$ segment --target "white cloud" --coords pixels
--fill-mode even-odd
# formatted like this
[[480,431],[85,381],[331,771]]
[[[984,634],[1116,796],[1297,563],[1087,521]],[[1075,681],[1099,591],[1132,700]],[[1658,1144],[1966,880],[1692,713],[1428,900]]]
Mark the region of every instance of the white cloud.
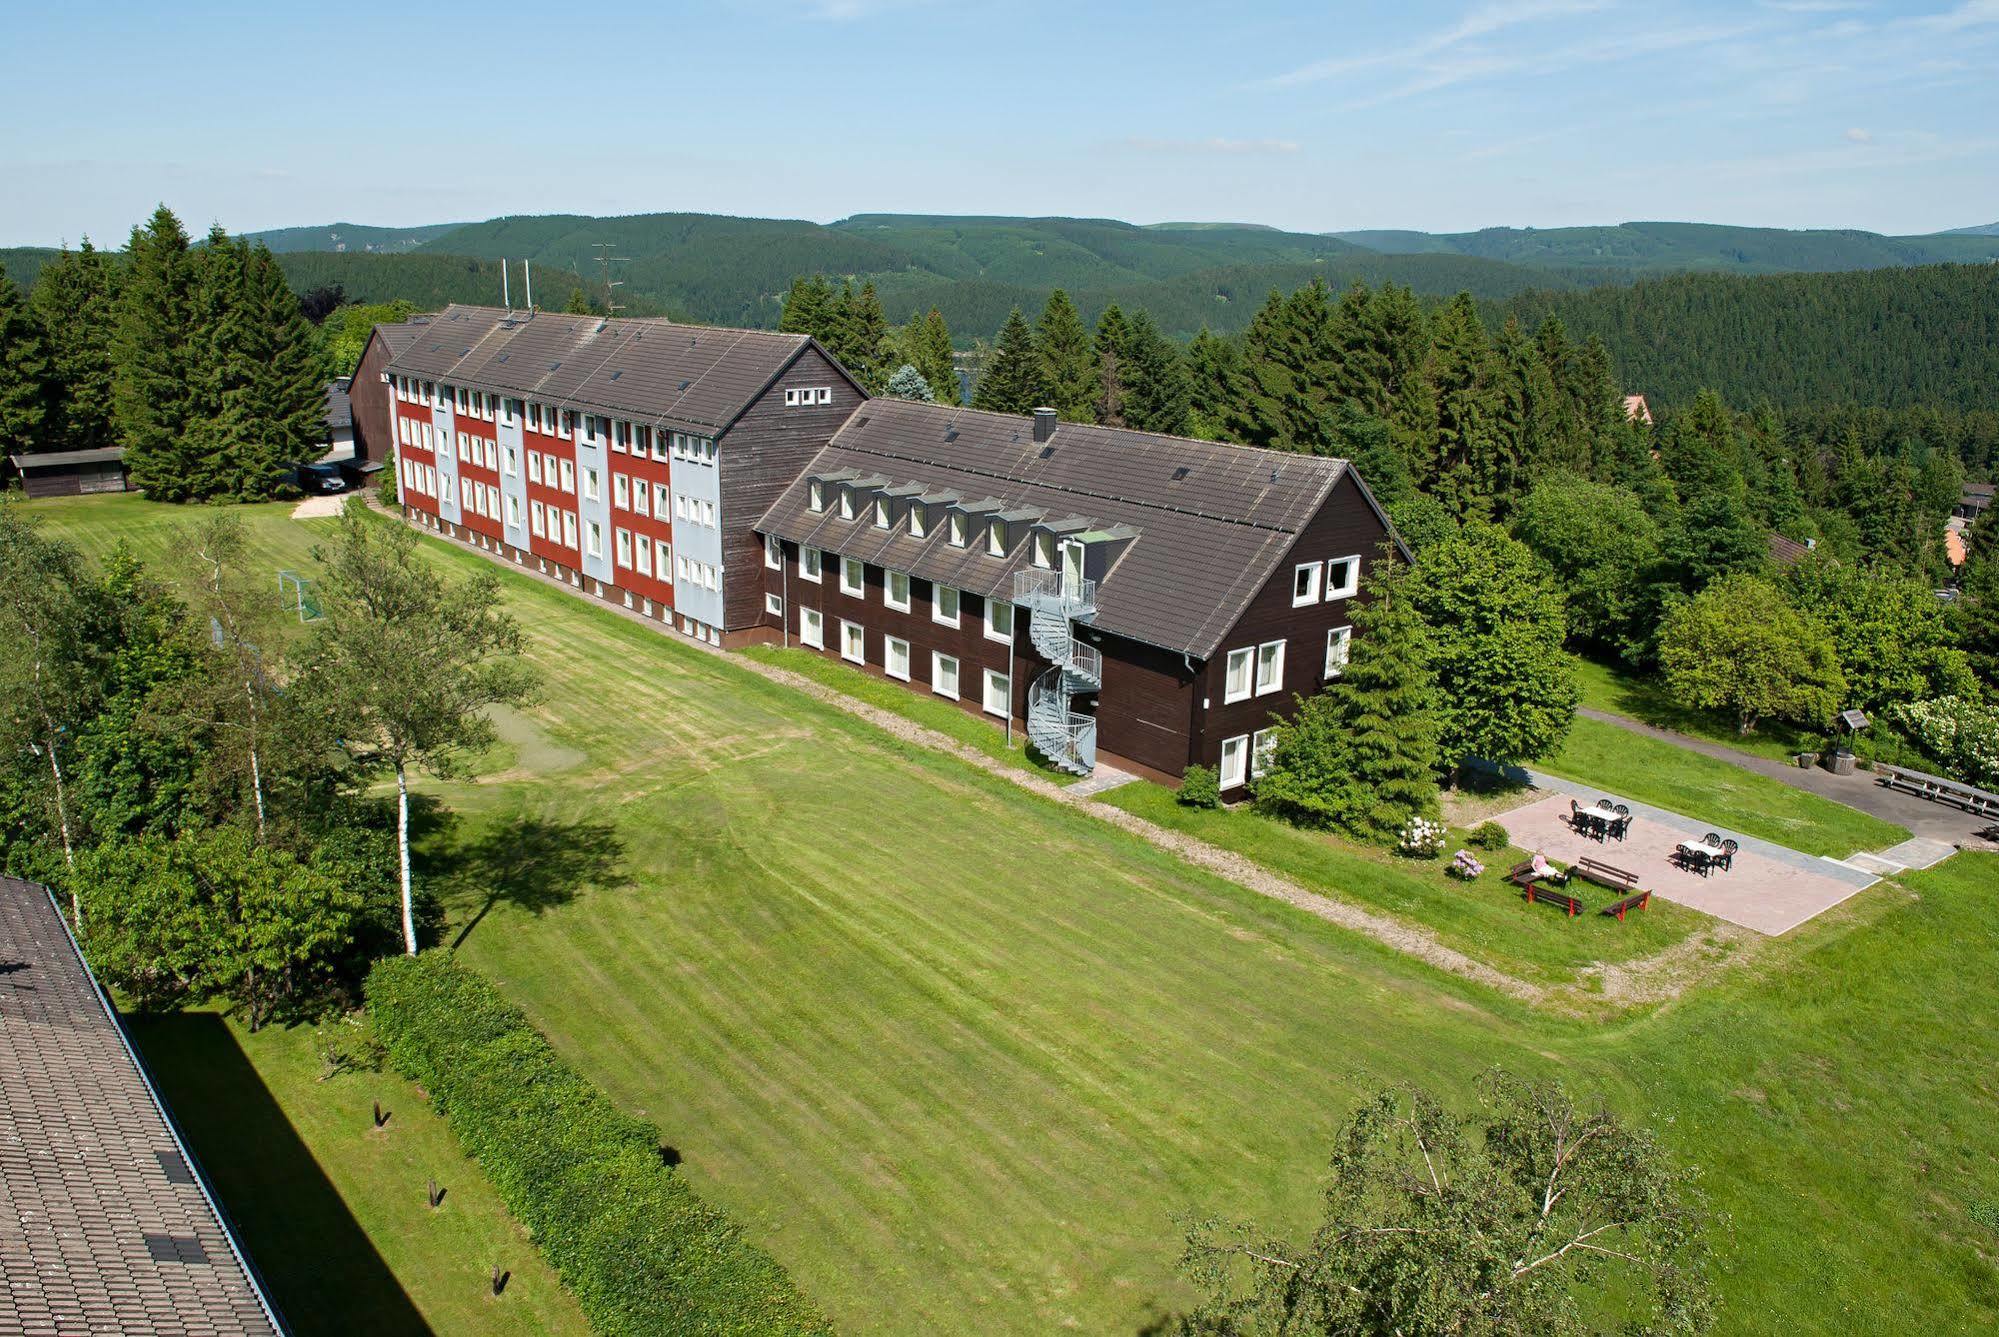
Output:
[[1290,87],[1372,67],[1408,67],[1469,41],[1491,36],[1521,25],[1597,12],[1609,8],[1612,0],[1507,0],[1473,9],[1451,26],[1414,43],[1372,53],[1322,59],[1265,80],[1269,87]]
[[1845,139],[1852,143],[1861,144],[1871,143],[1873,139],[1872,133],[1866,129],[1855,127],[1845,131]]

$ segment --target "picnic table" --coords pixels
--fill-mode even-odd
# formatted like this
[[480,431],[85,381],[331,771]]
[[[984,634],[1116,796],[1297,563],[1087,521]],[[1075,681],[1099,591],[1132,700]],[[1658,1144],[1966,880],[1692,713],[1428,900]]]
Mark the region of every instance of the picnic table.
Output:
[[1629,806],[1602,799],[1587,805],[1571,799],[1571,827],[1597,840],[1608,838],[1622,840],[1628,832],[1630,819]]
[[1885,786],[1934,801],[1952,804],[1975,814],[1999,816],[1999,796],[1966,784],[1906,768],[1876,763],[1875,771]]
[[1680,841],[1676,850],[1683,865],[1706,876],[1715,866],[1727,871],[1732,868],[1732,859],[1738,848],[1738,843],[1732,839],[1723,839],[1716,833],[1709,833],[1697,841]]

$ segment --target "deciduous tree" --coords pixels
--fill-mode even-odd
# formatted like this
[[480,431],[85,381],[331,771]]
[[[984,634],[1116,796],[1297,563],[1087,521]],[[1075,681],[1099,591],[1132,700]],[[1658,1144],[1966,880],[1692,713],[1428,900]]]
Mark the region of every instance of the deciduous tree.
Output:
[[1842,705],[1846,687],[1834,647],[1817,624],[1799,614],[1777,586],[1758,577],[1740,574],[1725,577],[1667,611],[1658,637],[1658,658],[1668,689],[1681,704],[1700,709],[1728,710],[1737,720],[1740,732],[1748,735],[1763,718],[1780,718],[1808,728],[1825,728]]

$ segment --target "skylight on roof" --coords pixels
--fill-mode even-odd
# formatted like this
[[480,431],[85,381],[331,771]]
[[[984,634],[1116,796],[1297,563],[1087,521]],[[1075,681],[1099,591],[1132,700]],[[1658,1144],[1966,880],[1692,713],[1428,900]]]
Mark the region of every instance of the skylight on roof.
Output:
[[622,375],[622,369],[618,370],[614,370],[610,375],[609,379],[616,382]]

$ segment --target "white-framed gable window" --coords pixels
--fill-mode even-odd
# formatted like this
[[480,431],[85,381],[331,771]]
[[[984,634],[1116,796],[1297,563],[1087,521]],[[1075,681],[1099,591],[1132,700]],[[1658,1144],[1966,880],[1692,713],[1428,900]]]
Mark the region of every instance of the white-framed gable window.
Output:
[[802,643],[810,647],[823,649],[823,615],[819,610],[810,608],[799,608],[799,636]]
[[1358,591],[1361,571],[1361,560],[1359,555],[1328,560],[1326,564],[1325,599],[1331,599],[1351,597]]
[[940,624],[956,627],[959,623],[960,607],[960,591],[956,588],[934,583],[932,589],[932,616],[934,621]]
[[985,669],[982,674],[982,707],[986,713],[1005,718],[1010,710],[1010,680],[1008,674],[992,669]]
[[926,509],[921,503],[912,503],[909,509],[909,532],[912,538],[924,538],[927,534],[927,520]]
[[1007,549],[1005,522],[995,520],[989,523],[987,531],[987,550],[990,556],[1004,557]]
[[852,521],[855,517],[854,495],[851,489],[841,488],[839,496],[838,511],[841,519]]
[[1350,625],[1330,629],[1327,638],[1324,672],[1325,679],[1337,678],[1344,670],[1350,654],[1352,629]]
[[911,672],[911,654],[909,642],[905,639],[889,636],[884,640],[884,671],[887,676],[905,682],[909,681]]
[[1295,608],[1319,602],[1323,569],[1319,561],[1297,564],[1294,570],[1294,585],[1292,603]]
[[799,552],[798,573],[802,580],[812,583],[821,583],[823,567],[823,550],[801,545]]
[[1282,688],[1286,641],[1279,640],[1262,644],[1257,647],[1255,685],[1255,694],[1260,695],[1270,694]]
[[886,499],[877,498],[873,506],[873,527],[880,530],[886,530],[890,528],[890,508]]
[[890,609],[902,612],[909,612],[911,607],[911,582],[908,573],[887,570],[885,574],[884,603]]
[[959,698],[959,662],[956,657],[933,651],[932,658],[932,689],[935,694],[953,699]]
[[1011,644],[1014,633],[1014,604],[989,597],[985,600],[984,633],[988,639]]
[[764,548],[764,564],[768,569],[781,570],[783,562],[782,542],[776,534],[765,535]]
[[1045,570],[1053,567],[1053,550],[1054,542],[1052,534],[1045,532],[1038,532],[1033,535],[1031,554],[1032,565]]
[[851,662],[865,663],[865,632],[862,624],[852,621],[842,620],[840,624],[841,635],[840,652],[842,658]]
[[859,560],[852,558],[842,558],[839,586],[841,593],[857,597],[865,597],[865,564]]
[[1221,748],[1219,786],[1224,791],[1240,787],[1246,782],[1249,751],[1249,735],[1238,735],[1224,740]]
[[1256,651],[1253,646],[1228,651],[1224,683],[1224,703],[1232,703],[1247,699],[1253,692],[1253,671]]
[[949,516],[947,524],[947,535],[950,546],[962,548],[967,545],[967,526],[966,517],[961,513],[953,512]]
[[815,479],[808,482],[808,509],[814,513],[823,512],[824,508],[824,486],[819,480]]

